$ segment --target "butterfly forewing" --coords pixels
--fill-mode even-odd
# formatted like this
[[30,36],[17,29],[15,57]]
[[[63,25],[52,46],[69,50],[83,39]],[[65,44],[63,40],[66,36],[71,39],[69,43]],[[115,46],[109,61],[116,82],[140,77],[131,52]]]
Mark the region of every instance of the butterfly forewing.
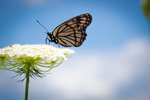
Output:
[[89,14],[84,14],[80,15],[66,21],[55,28],[53,32],[52,31],[53,36],[57,38],[60,45],[61,44],[62,46],[69,47],[73,47],[71,46],[78,47],[81,45],[82,45],[82,44],[86,38],[87,34],[85,33],[86,31],[86,29],[90,24],[92,20],[92,16]]

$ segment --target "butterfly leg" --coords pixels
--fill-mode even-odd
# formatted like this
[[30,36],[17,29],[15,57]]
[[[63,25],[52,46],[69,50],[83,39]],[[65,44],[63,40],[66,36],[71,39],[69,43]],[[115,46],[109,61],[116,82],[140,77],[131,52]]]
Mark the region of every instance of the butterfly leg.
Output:
[[51,41],[52,42],[48,37],[47,38],[46,36],[45,42],[47,45],[47,39],[49,42],[49,46]]
[[45,42],[47,45],[47,40],[48,38],[46,37]]
[[60,49],[60,44],[58,42],[58,46]]

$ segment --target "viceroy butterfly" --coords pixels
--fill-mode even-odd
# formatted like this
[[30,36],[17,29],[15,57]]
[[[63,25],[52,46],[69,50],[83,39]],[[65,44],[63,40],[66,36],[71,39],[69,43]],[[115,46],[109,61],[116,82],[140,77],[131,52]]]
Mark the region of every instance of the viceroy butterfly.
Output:
[[54,42],[56,44],[60,44],[65,47],[77,47],[81,46],[84,41],[85,40],[87,35],[86,32],[86,28],[91,24],[92,20],[92,16],[89,14],[87,13],[83,14],[82,14],[72,18],[64,22],[55,28],[52,33],[48,32],[48,30],[37,20],[36,20],[41,26],[47,30],[47,36],[45,40],[47,45],[47,40],[48,40],[50,44],[50,42]]

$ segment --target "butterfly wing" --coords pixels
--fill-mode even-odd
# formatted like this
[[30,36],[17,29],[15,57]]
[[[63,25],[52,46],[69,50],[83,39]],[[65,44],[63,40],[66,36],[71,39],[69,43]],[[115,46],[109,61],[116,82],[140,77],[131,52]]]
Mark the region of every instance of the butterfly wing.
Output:
[[82,46],[82,44],[86,38],[87,34],[85,33],[86,31],[86,29],[90,24],[92,20],[92,16],[90,14],[86,13],[87,14],[83,14],[72,18],[68,20],[56,27],[52,33],[54,37],[58,39],[59,44],[63,45],[61,46],[70,47],[79,47],[81,44]]

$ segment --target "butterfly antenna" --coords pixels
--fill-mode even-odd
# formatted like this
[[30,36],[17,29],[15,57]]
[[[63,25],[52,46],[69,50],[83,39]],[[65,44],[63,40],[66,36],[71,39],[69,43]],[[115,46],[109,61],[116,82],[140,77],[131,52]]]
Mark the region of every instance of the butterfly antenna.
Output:
[[48,32],[49,32],[37,19],[36,21]]

